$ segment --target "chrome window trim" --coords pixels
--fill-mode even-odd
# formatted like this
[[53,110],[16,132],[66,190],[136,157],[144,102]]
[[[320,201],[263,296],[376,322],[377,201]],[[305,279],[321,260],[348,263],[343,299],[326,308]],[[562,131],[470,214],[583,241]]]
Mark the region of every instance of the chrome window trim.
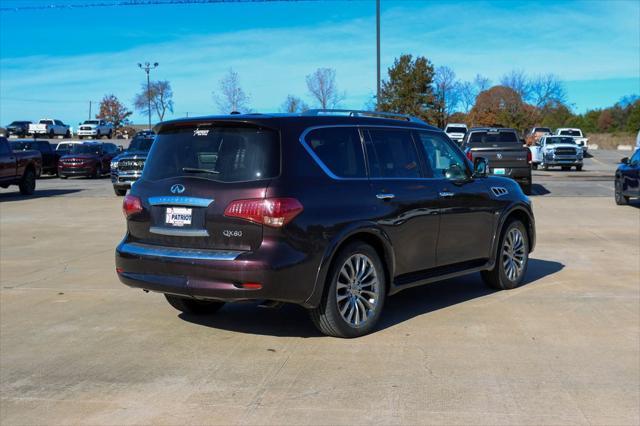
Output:
[[174,229],[154,226],[149,228],[149,232],[156,234],[171,236],[194,237],[208,237],[209,235],[208,231],[203,229]]
[[203,207],[207,207],[214,202],[214,199],[200,198],[196,197],[176,196],[156,196],[148,198],[149,204],[153,206],[165,205],[178,206]]
[[369,175],[366,153],[364,146],[363,130],[370,128],[380,128],[397,129],[419,131],[428,131],[438,133],[432,129],[424,129],[419,127],[405,126],[376,125],[374,124],[370,125],[366,124],[359,125],[353,124],[343,124],[341,125],[326,125],[307,127],[302,133],[299,138],[299,142],[327,176],[334,180],[343,181],[364,181],[369,180],[373,181],[386,180],[413,181],[431,181],[440,179],[433,177],[406,178],[400,177],[374,177],[352,178],[340,177],[336,175],[327,167],[306,142],[306,136],[313,130],[328,128],[353,128],[357,129],[360,135],[365,163],[365,168]]
[[233,261],[244,252],[238,251],[226,250],[209,250],[187,249],[182,249],[163,247],[152,246],[138,243],[123,243],[117,249],[119,253],[145,257],[178,259],[189,260],[193,259],[202,260]]

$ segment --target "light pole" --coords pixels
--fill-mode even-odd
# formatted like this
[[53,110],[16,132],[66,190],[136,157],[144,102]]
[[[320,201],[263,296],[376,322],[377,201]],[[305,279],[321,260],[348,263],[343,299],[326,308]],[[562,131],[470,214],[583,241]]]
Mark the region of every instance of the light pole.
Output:
[[156,61],[152,66],[149,62],[145,62],[144,65],[142,63],[138,63],[139,68],[146,72],[147,80],[147,89],[148,111],[148,119],[149,129],[151,129],[151,115],[150,82],[150,70],[157,68],[158,64]]
[[377,84],[376,109],[378,109],[380,96],[381,80],[381,70],[380,47],[380,0],[376,0],[376,31],[377,65]]

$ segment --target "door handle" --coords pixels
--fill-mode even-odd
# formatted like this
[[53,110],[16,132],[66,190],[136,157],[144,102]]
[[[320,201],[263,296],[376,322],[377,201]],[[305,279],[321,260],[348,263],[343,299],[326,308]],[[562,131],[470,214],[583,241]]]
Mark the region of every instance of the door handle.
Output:
[[439,192],[439,196],[445,198],[449,198],[454,196],[454,193],[452,192],[442,191],[444,192]]
[[384,193],[380,193],[376,195],[376,198],[382,200],[389,200],[395,198],[395,196],[394,194]]

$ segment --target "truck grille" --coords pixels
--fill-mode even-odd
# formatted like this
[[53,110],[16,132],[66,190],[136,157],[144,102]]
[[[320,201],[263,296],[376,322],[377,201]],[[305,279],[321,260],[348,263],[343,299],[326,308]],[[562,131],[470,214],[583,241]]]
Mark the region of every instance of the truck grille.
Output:
[[575,156],[576,154],[576,148],[558,148],[555,150],[555,154],[558,155],[570,155]]
[[144,162],[143,158],[138,160],[120,160],[118,163],[118,170],[121,171],[125,172],[134,171],[139,171],[143,170]]

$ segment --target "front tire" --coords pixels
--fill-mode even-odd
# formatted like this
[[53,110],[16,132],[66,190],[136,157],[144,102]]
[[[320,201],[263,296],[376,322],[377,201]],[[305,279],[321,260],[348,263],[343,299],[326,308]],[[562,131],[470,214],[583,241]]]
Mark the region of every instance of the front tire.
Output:
[[102,177],[102,169],[101,165],[97,165],[95,170],[92,176],[92,178],[97,179],[101,177]]
[[25,172],[19,184],[19,190],[22,195],[31,195],[35,192],[36,184],[36,175],[33,169],[29,168]]
[[529,246],[529,242],[525,226],[520,220],[512,220],[505,225],[502,231],[494,268],[491,270],[481,272],[482,279],[489,287],[500,290],[512,289],[519,286],[522,282],[524,278],[528,264]]
[[629,201],[629,197],[623,195],[621,182],[619,180],[615,180],[615,192],[614,196],[616,204],[619,205],[628,205]]
[[366,335],[374,330],[382,311],[386,294],[386,280],[384,267],[376,251],[368,244],[357,241],[347,245],[339,252],[331,266],[327,279],[327,285],[320,306],[310,310],[310,317],[318,329],[325,335],[344,338],[352,338]]
[[196,299],[182,297],[168,294],[164,294],[169,304],[177,310],[188,314],[199,315],[212,314],[218,311],[224,304],[225,302],[196,300]]

